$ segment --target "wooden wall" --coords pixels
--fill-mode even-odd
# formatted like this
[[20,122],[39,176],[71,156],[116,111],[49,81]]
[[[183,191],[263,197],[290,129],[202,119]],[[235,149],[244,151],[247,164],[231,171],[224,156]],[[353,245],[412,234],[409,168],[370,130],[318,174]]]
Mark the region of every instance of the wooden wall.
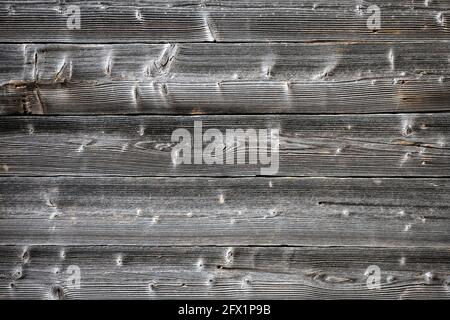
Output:
[[[161,299],[199,298],[206,299],[344,299],[349,298],[402,299],[450,299],[450,2],[446,0],[204,0],[94,1],[54,0],[0,1],[0,299],[114,299],[118,298]],[[262,176],[256,165],[173,165],[171,134],[176,128],[192,128],[194,121],[203,121],[203,128],[272,128],[280,131],[280,168],[275,176]],[[81,30],[67,28],[67,8],[73,4],[81,8]],[[381,30],[367,29],[368,6],[376,4],[381,10]],[[381,285],[375,289],[367,287],[369,265],[381,268]],[[67,284],[69,266],[78,266],[82,275],[79,288]]]

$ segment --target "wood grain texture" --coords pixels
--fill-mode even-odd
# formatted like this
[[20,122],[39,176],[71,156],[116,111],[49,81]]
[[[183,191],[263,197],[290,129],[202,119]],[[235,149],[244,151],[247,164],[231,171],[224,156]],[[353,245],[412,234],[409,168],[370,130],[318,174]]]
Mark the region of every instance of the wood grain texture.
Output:
[[436,247],[448,248],[450,241],[449,205],[450,179],[405,179],[259,178],[232,179],[188,178],[21,178],[0,178],[1,205],[0,210],[0,245],[152,245],[156,246],[183,245],[287,245],[315,246]]
[[[6,259],[0,261],[0,298],[5,299],[215,299],[434,299],[446,299],[450,298],[449,275],[450,252],[446,249],[370,248],[302,248],[234,247],[227,248],[213,247],[171,247],[167,248],[112,246],[99,247],[85,246],[81,247],[35,246],[26,247],[14,246],[0,246],[0,255]],[[366,286],[368,277],[366,270],[372,264],[381,267],[381,288],[369,290]],[[68,266],[79,266],[81,273],[80,289],[69,286]]]
[[[49,7],[63,5],[79,5],[88,4],[96,6],[109,6],[124,7],[137,6],[161,8],[194,8],[215,7],[248,8],[304,8],[308,9],[313,8],[329,8],[354,9],[359,5],[361,8],[369,5],[369,3],[358,3],[353,0],[304,0],[300,1],[296,0],[197,0],[130,0],[126,1],[108,0],[25,0],[0,0],[0,4],[11,6],[29,4],[45,5]],[[450,9],[450,4],[445,0],[434,0],[430,1],[414,0],[378,0],[377,5],[381,8],[436,10],[443,10]]]
[[[450,176],[448,145],[450,114],[373,115],[369,117],[362,115],[318,116],[220,116],[174,117],[145,116],[125,117],[121,116],[67,117],[0,117],[0,155],[1,175],[35,175],[152,176],[253,176],[261,174],[261,164],[212,165],[174,165],[171,153],[176,143],[171,142],[172,132],[179,128],[187,128],[193,136],[194,121],[202,121],[204,131],[210,128],[216,128],[225,134],[227,129],[278,129],[280,144],[278,176],[386,176],[418,176],[429,177]],[[224,151],[242,154],[243,149],[224,142]]]
[[[45,5],[50,7],[61,5],[79,5],[88,4],[96,6],[106,6],[125,7],[136,6],[160,8],[206,8],[210,7],[251,8],[265,8],[269,9],[276,8],[295,8],[299,9],[324,8],[339,8],[347,10],[356,9],[358,5],[362,8],[367,7],[370,3],[359,3],[352,0],[304,0],[300,1],[296,0],[197,0],[130,0],[126,1],[108,0],[30,0],[0,0],[0,4],[10,5],[31,4]],[[443,10],[450,9],[450,4],[445,0],[434,0],[425,2],[421,0],[378,0],[377,4],[380,8],[397,9]]]
[[431,112],[450,112],[450,81],[446,78],[409,79],[409,78],[387,80],[366,80],[337,82],[247,81],[232,81],[193,83],[172,81],[166,82],[132,81],[84,82],[46,85],[22,84],[22,83],[7,85],[0,89],[0,115],[139,115],[145,114],[164,115],[200,115],[207,114],[218,115],[241,114],[365,114]]
[[1,53],[0,58],[3,64],[0,69],[0,79],[3,84],[31,80],[39,84],[52,84],[64,82],[125,80],[141,81],[146,80],[170,80],[196,82],[210,82],[238,80],[317,81],[344,81],[370,79],[423,78],[427,76],[450,77],[450,65],[449,58],[450,44],[437,42],[430,44],[418,43],[358,43],[336,44],[331,43],[311,44],[286,43],[281,44],[248,43],[228,44],[214,43],[196,44],[147,44],[83,45],[50,44],[42,45],[0,45]]
[[[450,135],[450,0],[378,0],[374,2],[347,0],[82,0],[0,0],[0,299],[438,299],[450,299],[450,155],[448,146]],[[278,129],[280,133],[280,168],[276,176],[262,176],[261,165],[175,165],[170,155],[175,145],[171,140],[172,131],[181,127],[193,131],[194,120],[203,122],[203,129]],[[73,4],[81,8],[81,30],[69,30],[67,10]],[[366,285],[371,264],[381,268],[381,287],[372,291]],[[374,3],[381,9],[381,30],[368,29],[369,8]],[[81,288],[70,287],[68,267],[79,266],[81,273]],[[241,152],[235,144],[223,145],[224,151]]]
[[1,98],[0,114],[224,114],[287,113],[317,114],[448,111],[450,69],[448,44],[391,44],[189,44],[155,45],[1,45],[0,61],[5,62],[0,67]]
[[[398,3],[391,1],[378,1],[382,14],[382,28],[377,32],[367,29],[367,20],[371,15],[367,13],[368,3],[348,1],[306,1],[302,7],[295,2],[282,1],[267,6],[268,1],[258,1],[254,4],[248,0],[236,5],[233,1],[220,2],[216,1],[194,1],[190,2],[172,1],[168,3],[161,1],[154,2],[134,1],[125,4],[112,1],[65,1],[65,4],[49,1],[17,2],[5,1],[0,9],[0,42],[18,43],[31,42],[98,43],[127,42],[262,42],[279,41],[283,42],[316,41],[416,41],[449,40],[447,20],[449,6],[443,0],[428,5],[422,1],[402,1]],[[82,26],[80,30],[68,30],[66,9],[69,4],[76,4],[81,7],[82,17]]]

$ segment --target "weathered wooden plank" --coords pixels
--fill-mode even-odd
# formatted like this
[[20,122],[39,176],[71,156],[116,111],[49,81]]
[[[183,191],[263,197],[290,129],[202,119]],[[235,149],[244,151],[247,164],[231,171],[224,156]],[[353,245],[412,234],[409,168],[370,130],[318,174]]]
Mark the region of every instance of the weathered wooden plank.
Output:
[[450,179],[344,179],[322,178],[243,178],[239,179],[181,178],[4,178],[0,178],[0,245],[109,245],[239,245],[365,246],[404,247],[428,246],[448,248],[450,241],[449,207]]
[[[114,246],[96,247],[91,246],[81,247],[33,246],[29,247],[1,246],[0,274],[0,298],[5,299],[204,299],[416,299],[446,299],[450,298],[449,277],[450,252],[446,249],[368,248],[265,248],[233,247],[229,248],[211,247],[138,247]],[[375,265],[381,269],[380,289],[367,288],[368,275],[367,267]],[[73,284],[68,271],[77,266],[80,272],[80,281]]]
[[[66,1],[66,5],[50,4],[46,2],[14,3],[7,1],[0,9],[0,42],[64,42],[68,43],[149,42],[181,42],[290,41],[350,41],[354,40],[373,41],[400,40],[404,41],[449,39],[447,22],[448,6],[442,0],[431,4],[427,1],[417,5],[410,1],[402,1],[397,5],[392,5],[392,1],[380,1],[382,17],[382,27],[377,33],[367,28],[367,21],[371,14],[366,12],[370,3],[356,3],[352,1],[333,1],[328,5],[323,1],[309,1],[303,6],[292,2],[284,7],[267,7],[267,1],[261,1],[254,5],[248,1],[235,5],[232,1],[207,3],[172,1],[172,6],[159,1],[154,3],[139,1],[125,5],[110,1]],[[81,7],[82,17],[81,30],[68,30],[66,9],[69,4],[76,4]]]
[[114,42],[161,42],[182,41],[186,42],[210,40],[209,31],[205,22],[202,12],[194,10],[159,8],[108,7],[100,5],[81,5],[82,19],[81,29],[69,29],[67,23],[69,16],[67,12],[67,6],[50,6],[46,4],[33,4],[7,5],[0,9],[0,27],[1,31],[0,42],[20,43],[27,42],[105,43]]
[[[125,117],[121,116],[49,117],[0,117],[0,155],[1,175],[84,175],[105,176],[109,175],[132,176],[258,176],[270,165],[250,164],[246,156],[246,164],[222,165],[220,161],[214,165],[198,164],[173,164],[172,151],[176,144],[170,140],[175,129],[186,128],[193,137],[194,121],[202,121],[203,133],[208,129],[218,129],[225,138],[227,129],[279,130],[279,171],[272,173],[282,176],[434,176],[450,176],[450,155],[447,148],[449,133],[450,113],[436,114],[417,114],[373,115],[369,117],[362,115],[318,116],[201,116],[194,117],[146,116]],[[231,155],[248,153],[248,148],[238,147],[233,143],[223,141],[224,152]],[[276,169],[276,153],[271,158],[272,169]],[[252,152],[256,151],[253,145]]]
[[44,112],[42,103],[39,98],[38,89],[35,87],[25,84],[18,84],[5,86],[0,87],[0,115],[19,114],[43,114]]
[[[194,8],[198,7],[203,8],[212,7],[253,8],[303,8],[307,9],[330,8],[342,8],[347,10],[356,9],[362,9],[372,4],[362,2],[364,1],[346,0],[304,0],[300,1],[296,0],[197,0],[132,0],[125,1],[107,0],[64,0],[63,4],[60,0],[0,0],[0,4],[3,4],[11,6],[27,4],[32,4],[52,6],[58,6],[62,4],[69,5],[85,5],[126,7],[135,6],[142,7],[179,8],[190,7]],[[412,9],[445,10],[450,8],[450,4],[445,0],[434,0],[430,1],[416,0],[378,0],[375,4],[381,8]]]
[[342,82],[315,81],[311,82],[259,81],[238,80],[234,81],[195,83],[167,81],[169,82],[130,81],[90,82],[35,85],[31,83],[5,85],[0,91],[0,114],[7,115],[34,114],[63,115],[101,115],[130,114],[181,115],[224,114],[352,114],[431,112],[450,111],[450,82],[448,78],[408,79],[403,78],[399,80],[366,80]]
[[262,43],[224,44],[178,44],[80,45],[0,45],[1,50],[0,59],[4,64],[0,69],[0,79],[3,83],[32,80],[40,84],[48,84],[66,82],[121,80],[172,80],[192,82],[244,80],[313,81],[343,81],[367,79],[391,79],[405,77],[443,76],[448,77],[450,73],[450,64],[449,59],[450,43],[435,42],[430,44],[418,43],[330,44],[266,44]]
[[2,45],[0,60],[5,62],[0,67],[0,81],[3,85],[0,95],[2,114],[42,113],[51,114],[234,114],[250,113],[358,113],[448,111],[450,66],[448,60],[449,44],[434,44],[430,54],[430,44],[411,44],[351,44],[347,45],[327,44],[306,45],[292,44],[188,44],[166,45]]
[[[296,0],[197,0],[132,0],[125,1],[107,0],[63,0],[65,5],[84,5],[88,4],[96,6],[109,6],[126,7],[135,6],[142,7],[179,8],[190,7],[194,8],[198,7],[203,8],[212,7],[253,8],[303,8],[307,9],[330,8],[342,8],[347,10],[364,8],[372,4],[362,2],[364,1],[346,0],[304,0],[300,1]],[[381,8],[412,9],[445,10],[450,8],[450,4],[445,0],[434,0],[430,1],[416,0],[378,0],[375,4]],[[20,4],[34,4],[52,6],[58,6],[62,4],[60,0],[0,0],[0,4],[4,4],[12,6]]]
[[[450,4],[445,0],[434,0],[430,1],[414,0],[379,0],[371,2],[348,0],[304,0],[300,1],[296,0],[241,0],[237,1],[233,0],[197,0],[201,3],[205,3],[205,5],[219,5],[227,7],[239,7],[286,8],[313,8],[317,10],[319,8],[343,8],[348,10],[365,8],[371,5],[375,4],[383,9],[387,8],[408,9],[415,9],[443,10],[450,9]],[[182,0],[172,0],[170,1],[173,6],[180,5]],[[138,4],[149,3],[144,0],[131,0],[135,3]],[[70,3],[80,3],[80,0],[69,0]],[[114,1],[100,1],[103,3],[111,3]],[[196,2],[191,0],[191,3]],[[153,2],[158,3],[158,1]]]

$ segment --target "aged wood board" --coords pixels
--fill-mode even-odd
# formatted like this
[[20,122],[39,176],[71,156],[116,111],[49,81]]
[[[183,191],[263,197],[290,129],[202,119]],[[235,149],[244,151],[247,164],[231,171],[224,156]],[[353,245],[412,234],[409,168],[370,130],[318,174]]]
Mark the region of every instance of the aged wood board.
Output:
[[[445,0],[303,0],[157,0],[107,1],[41,0],[22,1],[0,0],[0,299],[450,299],[450,2]],[[221,136],[230,130],[242,130],[250,140],[252,131],[270,133],[270,172],[262,170],[261,143],[223,140],[213,154],[233,155],[249,162],[206,162],[207,131]],[[193,163],[181,162],[175,131],[192,132]],[[195,147],[203,148],[199,163]],[[254,153],[260,161],[250,162]],[[200,143],[196,140],[200,125]]]

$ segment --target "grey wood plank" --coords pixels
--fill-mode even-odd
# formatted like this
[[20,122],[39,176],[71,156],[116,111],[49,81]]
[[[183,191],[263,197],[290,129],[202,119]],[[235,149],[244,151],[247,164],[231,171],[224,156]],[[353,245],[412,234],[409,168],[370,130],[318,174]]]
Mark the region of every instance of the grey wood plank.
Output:
[[[233,0],[199,0],[200,3],[204,2],[207,5],[219,5],[227,7],[258,7],[269,8],[273,7],[278,8],[313,8],[317,10],[319,8],[343,8],[349,10],[353,9],[356,10],[365,8],[370,5],[375,4],[381,8],[416,9],[443,10],[450,9],[450,4],[445,0],[434,0],[430,1],[414,0],[377,0],[376,3],[371,2],[348,0],[304,0],[300,1],[294,0],[241,0],[237,1]],[[145,0],[131,0],[137,4],[142,4],[146,2]],[[173,6],[180,5],[177,0],[171,1]],[[81,2],[78,0],[69,0],[69,2]],[[112,1],[101,1],[104,3],[112,3]]]
[[450,78],[420,78],[422,79],[364,80],[338,82],[316,81],[309,82],[279,81],[248,81],[244,80],[195,83],[172,81],[116,81],[98,82],[94,81],[39,85],[24,83],[5,85],[0,91],[0,115],[38,114],[55,115],[136,115],[142,114],[167,115],[183,115],[258,114],[366,114],[389,113],[440,112],[450,111]]
[[1,177],[0,182],[0,245],[151,245],[158,246],[181,245],[277,245],[317,246],[426,247],[440,247],[448,249],[450,241],[449,205],[450,179],[347,179],[325,178],[217,178],[37,178]]
[[[361,9],[369,5],[362,1],[359,3],[352,0],[304,0],[300,1],[296,0],[222,0],[129,0],[125,1],[115,0],[64,0],[63,2],[60,0],[0,0],[0,4],[12,6],[24,4],[34,4],[51,6],[68,5],[80,5],[87,4],[99,6],[107,6],[128,7],[132,6],[170,8],[185,7],[199,8],[210,7],[254,8],[305,8],[309,9],[314,8],[343,8],[347,10],[360,8]],[[378,0],[376,4],[381,8],[412,9],[444,10],[450,8],[450,4],[445,0],[434,0],[430,1],[414,0]]]
[[448,84],[449,72],[448,53],[450,49],[448,44],[392,44],[307,44],[187,44],[165,45],[1,45],[0,60],[5,62],[0,67],[1,98],[0,114],[186,114],[323,113],[360,113],[448,111],[449,91]]
[[406,43],[312,44],[265,44],[261,43],[221,44],[182,44],[146,45],[140,44],[116,45],[0,45],[5,50],[1,57],[5,64],[0,73],[3,80],[33,80],[38,83],[73,82],[92,80],[130,80],[139,81],[151,79],[158,80],[172,80],[193,82],[243,80],[314,81],[344,81],[366,79],[391,79],[405,77],[443,76],[448,77],[450,73],[449,59],[450,43],[437,42],[429,43],[418,42],[410,44]]
[[[68,5],[72,4],[79,5],[85,4],[109,6],[128,7],[130,6],[170,8],[185,7],[200,8],[211,7],[254,8],[303,8],[307,9],[330,8],[357,9],[358,5],[361,9],[369,5],[361,0],[359,4],[353,0],[304,0],[300,1],[296,0],[198,0],[130,0],[126,1],[110,0],[103,0],[99,1],[91,0],[64,0],[64,4]],[[412,9],[444,10],[450,8],[450,4],[445,0],[434,0],[430,1],[414,0],[378,0],[376,4],[381,8]],[[30,3],[50,5],[61,5],[61,0],[1,0],[0,3],[12,5]]]
[[[241,164],[227,165],[185,164],[175,165],[172,158],[172,151],[176,144],[170,140],[175,129],[186,128],[192,135],[195,121],[202,122],[203,132],[210,128],[218,129],[225,137],[227,129],[279,130],[279,172],[274,174],[281,176],[338,176],[342,177],[389,176],[418,176],[431,177],[450,176],[448,144],[450,115],[446,113],[434,114],[361,115],[305,116],[296,115],[274,116],[199,116],[193,117],[175,116],[140,116],[130,117],[118,116],[54,117],[0,117],[0,165],[4,168],[0,175],[72,175],[95,176],[250,176],[261,175],[261,169],[269,166],[261,165],[259,161],[255,164]],[[224,153],[248,155],[248,151],[223,141]],[[272,164],[276,165],[276,157],[274,153]]]
[[[352,41],[356,40],[371,41],[399,40],[406,41],[449,40],[447,26],[448,4],[438,1],[429,4],[407,1],[402,1],[393,6],[391,1],[379,1],[382,11],[382,28],[377,32],[368,29],[366,24],[370,14],[367,14],[368,3],[363,2],[359,4],[352,1],[330,1],[330,5],[322,1],[307,1],[303,7],[293,2],[283,1],[274,4],[284,7],[275,7],[266,1],[260,1],[254,6],[249,0],[237,5],[230,1],[223,2],[175,1],[165,5],[162,1],[152,2],[136,1],[132,2],[94,1],[67,1],[64,5],[35,1],[28,3],[6,1],[0,9],[1,42],[64,42],[68,43],[149,42],[211,42],[262,41]],[[65,14],[66,7],[71,4],[80,5],[82,12],[82,26],[80,30],[68,30],[66,23],[68,18]]]
[[8,4],[0,9],[0,27],[1,31],[0,42],[18,43],[29,42],[100,43],[121,42],[161,42],[182,41],[186,42],[199,41],[209,41],[210,37],[202,12],[195,10],[171,8],[145,8],[108,6],[89,4],[81,4],[82,20],[82,29],[68,29],[67,22],[70,17],[66,14],[67,6],[32,3],[12,5]]
[[[87,246],[82,247],[34,246],[27,247],[13,246],[1,246],[0,274],[0,298],[5,299],[198,299],[435,299],[450,299],[449,281],[449,251],[445,249],[371,248],[300,248],[232,247],[228,248],[212,247],[142,247],[108,246],[103,247]],[[367,269],[371,264],[381,268],[381,285],[379,289],[368,289],[366,284],[368,279]],[[71,284],[67,269],[76,265],[80,271],[79,288]]]
[[25,84],[13,84],[6,86],[0,86],[0,115],[15,115],[20,114],[24,115],[35,114],[43,114],[44,112],[43,105],[40,99],[39,100],[38,88],[34,86],[23,83]]

